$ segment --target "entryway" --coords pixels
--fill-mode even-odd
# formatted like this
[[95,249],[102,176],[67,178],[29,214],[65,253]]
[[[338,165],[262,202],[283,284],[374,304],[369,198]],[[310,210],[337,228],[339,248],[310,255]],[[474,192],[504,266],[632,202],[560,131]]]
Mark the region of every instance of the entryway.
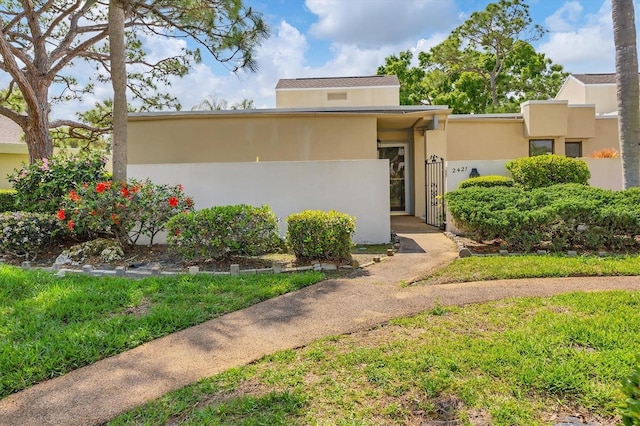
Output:
[[378,145],[378,159],[389,159],[390,197],[390,210],[392,214],[409,214],[409,208],[410,190],[407,179],[408,177],[408,143],[386,143]]

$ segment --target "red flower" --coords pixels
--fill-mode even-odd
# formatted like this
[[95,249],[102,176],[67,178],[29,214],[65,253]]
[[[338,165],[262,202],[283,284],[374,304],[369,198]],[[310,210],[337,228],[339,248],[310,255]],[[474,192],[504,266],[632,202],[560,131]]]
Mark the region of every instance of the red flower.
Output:
[[174,233],[175,236],[179,236],[181,234],[181,230],[180,229],[176,229]]
[[93,208],[90,213],[93,217],[94,216],[97,214],[95,210]]
[[88,183],[86,182],[85,182],[82,184],[82,188],[85,189],[89,188],[88,187]]
[[193,205],[193,199],[191,198],[187,198],[186,197],[185,202],[188,207],[192,207]]
[[177,207],[179,201],[178,198],[174,197],[170,197],[168,201],[170,207]]
[[111,218],[113,222],[113,223],[117,225],[119,222],[118,216],[115,214],[111,214]]
[[65,218],[65,211],[62,209],[60,209],[57,213],[56,215],[59,220],[64,220]]
[[96,190],[99,194],[100,193],[104,192],[107,188],[107,184],[104,182],[100,182],[96,184]]
[[73,230],[75,226],[75,224],[73,220],[69,220],[67,224],[68,229]]
[[71,190],[69,194],[70,199],[74,202],[77,202],[81,200],[81,197],[73,190]]
[[180,192],[182,192],[184,190],[183,185],[179,184],[178,183],[177,187]]
[[123,197],[128,198],[130,195],[130,191],[126,188],[128,187],[124,186],[120,189],[120,193]]

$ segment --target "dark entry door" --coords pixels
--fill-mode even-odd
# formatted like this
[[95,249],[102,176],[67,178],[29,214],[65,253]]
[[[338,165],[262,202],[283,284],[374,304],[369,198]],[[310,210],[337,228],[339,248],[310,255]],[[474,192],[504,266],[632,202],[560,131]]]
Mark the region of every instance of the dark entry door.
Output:
[[391,212],[399,212],[403,213],[407,211],[406,188],[405,150],[406,150],[404,146],[392,146],[388,147],[378,147],[378,159],[389,159],[390,191],[390,208]]

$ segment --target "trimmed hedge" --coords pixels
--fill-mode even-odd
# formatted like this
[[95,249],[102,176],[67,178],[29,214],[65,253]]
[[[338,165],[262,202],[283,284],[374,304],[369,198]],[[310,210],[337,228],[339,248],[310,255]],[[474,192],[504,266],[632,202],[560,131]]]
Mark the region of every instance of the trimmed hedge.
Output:
[[0,190],[0,212],[10,212],[16,210],[16,191],[9,189],[7,190]]
[[588,184],[588,180],[591,176],[587,163],[583,160],[562,156],[550,154],[520,158],[506,163],[506,167],[511,173],[516,184],[526,190],[551,186],[552,185],[566,183]]
[[334,211],[327,212],[316,210],[306,210],[287,217],[288,229],[286,238],[288,245],[299,259],[332,260],[347,260],[351,258],[350,250],[352,245],[351,238],[355,228],[355,220],[352,216]]
[[592,250],[608,249],[613,250],[639,249],[640,245],[636,237],[640,235],[640,189],[636,188],[625,191],[613,191],[576,184],[562,184],[526,192],[520,188],[497,187],[489,188],[473,187],[451,192],[446,195],[447,205],[457,227],[479,240],[499,238],[513,249],[528,251],[541,248],[556,251],[562,251],[573,248]]
[[278,232],[278,219],[268,206],[256,207],[243,205],[220,206],[204,209],[194,212],[178,214],[170,219],[167,224],[167,243],[187,260],[225,259],[238,255],[252,256],[278,251],[282,245]]
[[471,178],[466,179],[459,183],[458,189],[462,189],[472,187],[488,187],[505,186],[509,187],[514,186],[514,181],[510,178],[505,176],[495,175],[486,175],[488,176],[483,176]]

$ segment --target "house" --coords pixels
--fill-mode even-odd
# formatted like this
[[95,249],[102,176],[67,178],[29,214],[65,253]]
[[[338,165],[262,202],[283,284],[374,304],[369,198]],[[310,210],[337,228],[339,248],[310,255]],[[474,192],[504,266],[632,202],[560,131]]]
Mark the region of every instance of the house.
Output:
[[616,74],[612,73],[602,73],[598,74],[571,74],[564,82],[555,98],[559,100],[567,100],[571,104],[595,104],[596,114],[600,115],[613,114],[617,113],[617,97]]
[[[276,109],[181,112],[151,112],[130,114],[128,125],[128,175],[135,178],[150,178],[159,183],[182,184],[200,208],[223,204],[268,204],[280,218],[304,209],[338,210],[354,215],[357,221],[356,242],[386,242],[389,238],[390,214],[407,214],[426,218],[427,222],[439,226],[444,222],[441,194],[454,188],[474,170],[481,174],[506,174],[505,162],[519,157],[547,152],[579,157],[604,148],[618,147],[616,116],[597,116],[595,104],[575,104],[569,99],[525,102],[519,114],[453,115],[447,106],[399,106],[399,82],[396,76],[281,79],[276,86]],[[594,185],[616,188],[617,163],[593,165]]]
[[23,133],[21,127],[7,117],[0,115],[0,189],[9,189],[13,186],[7,179],[7,175],[11,174],[16,169],[20,168],[23,162],[28,164],[29,158],[27,147],[23,140]]

